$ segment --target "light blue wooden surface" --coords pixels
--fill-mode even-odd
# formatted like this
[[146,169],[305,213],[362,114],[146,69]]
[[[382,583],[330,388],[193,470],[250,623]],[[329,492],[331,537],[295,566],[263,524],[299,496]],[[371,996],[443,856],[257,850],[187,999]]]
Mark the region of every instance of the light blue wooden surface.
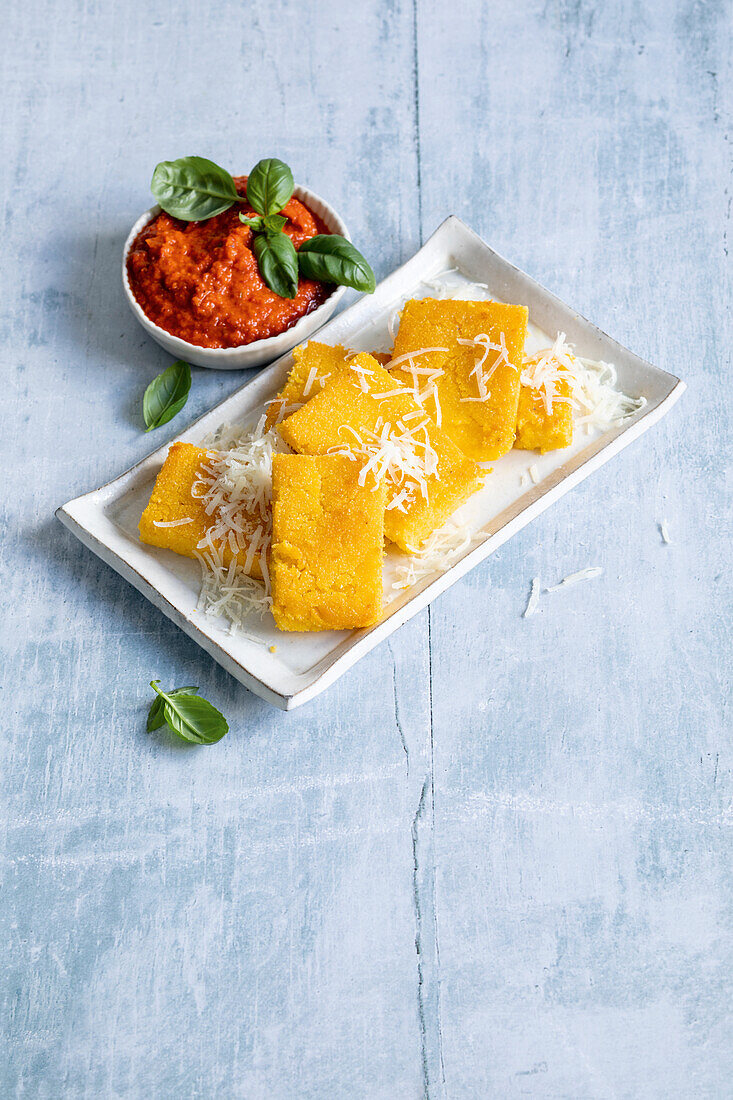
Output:
[[[730,7],[722,0],[527,0],[210,3],[12,0],[6,8],[2,155],[3,518],[0,950],[0,1095],[10,1097],[271,1098],[728,1097],[732,1088],[731,968],[730,523],[729,411]],[[113,477],[161,440],[142,434],[139,402],[147,381],[170,360],[138,328],[123,302],[118,271],[122,239],[145,206],[154,163],[189,153],[206,155],[238,171],[273,153],[337,206],[381,277],[406,258],[446,215],[455,211],[504,254],[640,354],[685,378],[690,390],[665,421],[537,521],[310,706],[286,716],[251,696],[52,518],[56,505]],[[143,731],[151,678],[198,685],[229,716],[232,734],[214,749],[192,750]],[[180,428],[242,382],[245,375],[197,371]],[[536,618],[521,618],[532,575],[549,582],[599,563],[603,578],[545,598]],[[657,523],[667,519],[673,544],[663,546]]]

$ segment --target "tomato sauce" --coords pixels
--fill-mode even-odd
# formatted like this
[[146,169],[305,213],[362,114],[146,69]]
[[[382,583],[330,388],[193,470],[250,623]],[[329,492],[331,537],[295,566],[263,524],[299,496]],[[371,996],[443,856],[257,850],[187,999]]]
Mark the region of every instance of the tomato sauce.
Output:
[[[325,301],[334,288],[322,282],[300,278],[295,299],[280,298],[262,281],[254,253],[252,230],[239,221],[239,212],[251,217],[257,216],[247,203],[239,203],[221,214],[202,222],[183,222],[163,212],[141,230],[133,243],[126,262],[133,295],[149,319],[172,334],[199,346],[214,348],[235,347],[282,333]],[[293,197],[280,213],[288,219],[284,229],[296,248],[316,234],[328,233],[328,229],[305,204]],[[245,195],[246,177],[235,177],[238,194]]]

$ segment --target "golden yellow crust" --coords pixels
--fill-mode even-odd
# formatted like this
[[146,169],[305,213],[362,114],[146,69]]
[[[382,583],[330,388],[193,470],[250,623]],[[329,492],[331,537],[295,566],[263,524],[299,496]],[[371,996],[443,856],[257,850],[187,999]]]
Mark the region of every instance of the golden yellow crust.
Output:
[[[281,410],[300,405],[318,392],[328,377],[345,366],[347,359],[352,358],[355,353],[341,345],[331,346],[314,341],[310,341],[293,349],[294,362],[285,385],[275,401],[269,404],[265,428],[269,429],[282,418]],[[376,352],[371,354],[382,364],[390,360],[390,354]],[[308,393],[304,393],[309,377],[311,381]]]
[[312,631],[366,627],[378,622],[382,611],[382,575],[386,489],[384,484],[373,491],[373,482],[363,488],[359,483],[360,464],[340,455],[316,456],[276,454],[273,460],[273,531],[270,565],[274,618],[279,629],[290,631]]
[[[171,550],[183,556],[194,558],[202,552],[196,549],[212,523],[212,518],[206,514],[203,503],[191,494],[193,485],[212,452],[187,443],[175,442],[171,447],[156,480],[150,499],[140,519],[139,527],[141,542]],[[227,544],[219,544],[224,564],[228,565],[234,555]],[[249,571],[252,576],[260,579],[262,574],[259,562],[256,557]],[[156,524],[187,519],[191,522],[171,527],[161,527]],[[247,550],[240,550],[236,556],[239,563],[244,566]]]
[[[426,298],[407,302],[402,312],[393,359],[429,347],[449,349],[420,355],[415,360],[416,366],[444,372],[433,383],[437,389],[441,427],[465,454],[480,462],[496,459],[510,450],[513,445],[519,396],[521,366],[528,319],[527,307],[487,301],[476,302]],[[499,346],[502,334],[506,345],[508,364],[503,360],[486,381],[487,396],[485,400],[473,400],[479,396],[476,374],[471,373],[483,351],[472,344],[468,346],[458,343],[459,339],[471,340],[478,335],[488,336],[492,344]],[[431,384],[424,375],[412,376],[407,361],[393,368],[392,373],[410,387],[426,392]],[[483,366],[483,373],[487,374],[501,354],[491,350]],[[425,401],[425,408],[434,418],[438,416],[434,398]]]
[[552,402],[552,411],[548,414],[542,391],[528,386],[521,385],[517,419],[517,427],[514,447],[518,449],[531,450],[538,449],[543,453],[550,450],[563,448],[572,444],[573,432],[573,422],[572,409],[569,400],[571,394],[570,385],[562,379],[555,383],[556,400]]
[[426,455],[425,443],[437,458],[437,471],[426,478],[426,498],[418,491],[410,502],[404,502],[405,512],[390,506],[399,495],[402,488],[388,481],[388,508],[385,519],[386,537],[408,551],[418,548],[482,483],[482,473],[473,461],[466,457],[415,401],[411,391],[381,367],[373,357],[364,353],[357,356],[348,367],[328,380],[322,390],[279,425],[279,432],[292,449],[302,454],[319,455],[340,447],[362,454],[359,443],[371,439],[370,433],[381,433],[384,424],[392,425],[393,433],[404,435],[398,421],[420,442],[414,453],[421,459]]

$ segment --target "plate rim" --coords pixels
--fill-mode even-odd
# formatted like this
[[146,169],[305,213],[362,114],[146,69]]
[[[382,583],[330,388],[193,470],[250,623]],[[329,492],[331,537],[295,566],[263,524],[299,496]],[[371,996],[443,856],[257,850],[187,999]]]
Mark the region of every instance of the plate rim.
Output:
[[[321,693],[375,647],[543,512],[664,417],[686,389],[685,381],[636,355],[496,251],[454,213],[443,220],[422,246],[377,284],[377,289],[387,287],[443,234],[452,229],[476,243],[543,297],[551,305],[573,313],[574,317],[624,354],[629,355],[660,379],[666,379],[670,387],[666,395],[586,459],[578,467],[544,488],[542,483],[527,492],[536,495],[496,531],[486,536],[455,565],[433,578],[378,625],[362,632],[344,653],[334,656],[327,667],[301,688],[291,692],[281,691],[243,666],[221,643],[215,641],[138,571],[132,563],[85,525],[81,512],[98,501],[103,506],[115,485],[131,480],[176,439],[186,439],[202,421],[239,396],[248,387],[275,374],[293,352],[285,352],[191,422],[185,430],[170,437],[124,471],[103,484],[65,502],[55,510],[55,516],[82,543],[129,582],[249,690],[283,710],[293,710]],[[364,295],[314,332],[310,338],[347,318],[358,321],[359,314],[367,311],[372,297]]]

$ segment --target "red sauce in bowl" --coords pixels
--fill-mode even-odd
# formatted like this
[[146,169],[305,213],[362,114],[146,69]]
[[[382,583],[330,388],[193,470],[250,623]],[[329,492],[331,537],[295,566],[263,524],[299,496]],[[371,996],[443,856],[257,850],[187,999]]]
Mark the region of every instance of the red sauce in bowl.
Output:
[[[211,348],[235,347],[282,333],[329,298],[333,286],[301,277],[295,299],[280,298],[261,279],[254,252],[252,231],[239,221],[239,213],[256,216],[248,204],[240,203],[221,214],[202,222],[184,222],[161,212],[137,235],[128,254],[127,267],[132,293],[149,319],[166,331],[195,345]],[[293,197],[280,213],[288,219],[284,229],[296,248],[313,236],[329,232],[324,223],[302,202]],[[235,177],[238,194],[245,195],[246,177]]]

